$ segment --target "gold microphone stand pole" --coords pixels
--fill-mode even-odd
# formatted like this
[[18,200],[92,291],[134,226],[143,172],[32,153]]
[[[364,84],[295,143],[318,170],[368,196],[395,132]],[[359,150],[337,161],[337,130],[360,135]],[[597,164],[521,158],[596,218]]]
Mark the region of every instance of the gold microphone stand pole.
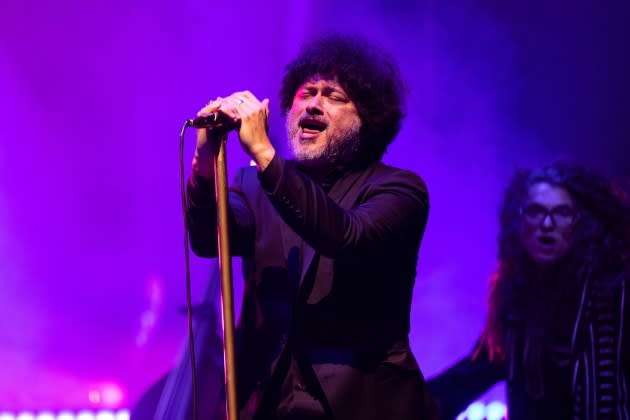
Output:
[[228,420],[238,420],[237,381],[236,371],[234,306],[232,272],[232,264],[229,241],[227,167],[226,155],[227,133],[221,135],[218,147],[218,151],[215,155],[214,160],[216,200],[217,208],[219,265],[221,274],[221,289],[224,341],[224,361],[226,393],[227,397],[226,406]]

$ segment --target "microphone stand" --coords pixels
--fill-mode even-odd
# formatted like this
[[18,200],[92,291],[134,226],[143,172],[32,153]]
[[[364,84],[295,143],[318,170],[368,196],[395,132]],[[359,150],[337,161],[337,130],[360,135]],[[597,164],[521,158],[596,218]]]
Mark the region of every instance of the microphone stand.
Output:
[[224,340],[224,358],[227,420],[238,420],[238,412],[236,372],[234,306],[232,274],[232,263],[229,239],[228,210],[227,165],[226,153],[227,131],[221,134],[217,152],[214,157],[215,184],[218,226],[218,246],[219,266],[221,274],[221,288]]

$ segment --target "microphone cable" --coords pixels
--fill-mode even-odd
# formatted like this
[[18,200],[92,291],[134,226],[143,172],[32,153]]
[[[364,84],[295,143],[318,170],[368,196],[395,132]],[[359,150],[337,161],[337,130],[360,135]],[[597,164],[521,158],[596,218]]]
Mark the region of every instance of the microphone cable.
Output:
[[186,214],[186,205],[187,201],[186,196],[185,180],[184,161],[184,142],[185,132],[188,127],[192,126],[192,120],[186,120],[180,131],[179,152],[180,174],[180,181],[184,234],[185,275],[186,277],[186,300],[188,327],[188,331],[189,353],[191,365],[191,378],[192,410],[193,420],[198,420],[198,398],[197,379],[195,349],[193,326],[193,310],[191,298],[191,284],[188,222]]

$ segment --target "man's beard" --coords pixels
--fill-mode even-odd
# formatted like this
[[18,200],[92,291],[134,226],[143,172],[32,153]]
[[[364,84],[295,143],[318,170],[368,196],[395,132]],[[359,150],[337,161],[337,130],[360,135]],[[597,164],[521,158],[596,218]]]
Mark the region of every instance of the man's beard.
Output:
[[287,124],[288,145],[295,159],[301,163],[308,166],[345,166],[359,159],[360,149],[360,123],[355,123],[349,129],[342,132],[337,132],[329,134],[328,141],[324,148],[314,151],[309,151],[301,149],[298,144],[300,126],[291,127]]

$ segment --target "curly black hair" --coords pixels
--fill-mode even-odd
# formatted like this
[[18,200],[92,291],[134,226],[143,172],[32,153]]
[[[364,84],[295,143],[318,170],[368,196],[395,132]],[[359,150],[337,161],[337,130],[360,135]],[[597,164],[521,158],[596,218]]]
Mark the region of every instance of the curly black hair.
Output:
[[[504,359],[508,324],[519,318],[523,319],[526,348],[523,360],[528,371],[540,371],[540,352],[546,335],[545,330],[553,327],[558,308],[575,303],[575,294],[567,300],[567,290],[578,289],[589,277],[601,287],[614,287],[617,282],[626,280],[630,250],[630,208],[626,186],[583,166],[561,162],[535,169],[517,171],[506,190],[500,213],[500,231],[498,239],[498,267],[492,279],[489,301],[489,312],[483,337],[480,346],[488,350],[491,358]],[[532,186],[542,182],[566,189],[575,201],[579,215],[575,224],[571,250],[554,272],[561,282],[555,286],[546,286],[535,282],[535,266],[521,242],[521,218],[520,211]],[[536,384],[527,383],[529,394],[537,394]],[[552,305],[550,301],[554,295],[556,300]],[[556,286],[555,290],[541,289]],[[540,382],[540,377],[534,380]]]
[[280,105],[285,116],[291,108],[294,96],[298,88],[311,77],[316,75],[326,78],[336,79],[355,104],[362,123],[360,153],[368,162],[381,159],[387,148],[399,132],[404,114],[404,84],[400,76],[398,66],[391,55],[377,48],[366,40],[357,36],[330,35],[316,40],[303,46],[299,55],[286,66],[280,94]]

